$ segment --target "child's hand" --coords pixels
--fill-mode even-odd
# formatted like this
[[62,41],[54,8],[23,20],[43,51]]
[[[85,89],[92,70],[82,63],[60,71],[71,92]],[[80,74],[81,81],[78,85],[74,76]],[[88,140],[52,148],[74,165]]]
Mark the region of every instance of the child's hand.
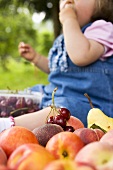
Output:
[[75,9],[75,5],[73,0],[61,0],[60,4],[60,8],[59,19],[62,25],[64,22],[65,21],[70,18],[78,19],[77,18]]
[[18,48],[20,54],[23,58],[27,59],[27,60],[32,62],[34,59],[36,55],[36,53],[34,49],[28,44],[23,43],[25,42],[20,42]]

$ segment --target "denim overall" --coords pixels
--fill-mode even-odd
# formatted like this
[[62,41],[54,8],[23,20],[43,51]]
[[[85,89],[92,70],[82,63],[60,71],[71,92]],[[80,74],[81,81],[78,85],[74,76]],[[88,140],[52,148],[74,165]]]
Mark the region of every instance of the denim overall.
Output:
[[[64,39],[63,35],[60,35],[55,41],[52,48],[50,49],[49,56],[49,62],[50,74],[48,78],[50,84],[45,86],[41,85],[37,85],[32,88],[31,89],[35,91],[43,91],[43,96],[42,101],[40,107],[42,108],[48,106],[52,104],[52,93],[55,87],[59,87],[55,94],[55,105],[59,107],[65,107],[69,109],[72,115],[80,119],[84,124],[87,128],[87,115],[89,111],[91,108],[88,100],[84,95],[84,93],[87,93],[90,97],[95,108],[99,108],[100,109],[107,115],[111,117],[113,117],[113,56],[109,57],[106,61],[97,60],[97,61],[89,65],[84,67],[80,67],[72,63],[72,62],[68,56],[64,43]],[[82,29],[83,33],[87,26]]]

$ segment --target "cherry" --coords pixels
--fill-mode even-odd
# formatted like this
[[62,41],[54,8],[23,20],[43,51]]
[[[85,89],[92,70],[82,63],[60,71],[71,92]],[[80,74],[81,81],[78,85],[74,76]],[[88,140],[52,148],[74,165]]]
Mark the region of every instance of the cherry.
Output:
[[65,127],[66,125],[66,118],[65,120],[63,116],[58,114],[58,116],[57,114],[54,118],[54,123],[60,125],[61,127]]
[[55,124],[54,123],[54,117],[52,116],[51,115],[47,121],[47,123]]
[[71,113],[70,112],[67,108],[60,108],[59,111],[62,116],[67,120],[71,119],[70,118]]
[[71,126],[66,126],[65,128],[64,126],[64,131],[74,132],[76,130]]

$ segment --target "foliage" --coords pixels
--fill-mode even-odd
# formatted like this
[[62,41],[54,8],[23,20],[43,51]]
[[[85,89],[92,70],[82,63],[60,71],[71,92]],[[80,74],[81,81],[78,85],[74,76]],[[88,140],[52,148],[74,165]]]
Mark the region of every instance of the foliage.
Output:
[[4,69],[7,69],[7,59],[10,57],[17,59],[19,58],[19,60],[21,59],[18,52],[18,43],[22,41],[30,44],[35,48],[41,53],[45,55],[47,55],[50,47],[51,47],[53,39],[52,33],[47,31],[42,32],[41,31],[39,36],[39,31],[34,28],[34,24],[31,18],[31,15],[27,8],[21,8],[17,10],[22,12],[18,13],[16,13],[13,17],[13,13],[12,10],[8,10],[7,8],[7,14],[6,11],[0,11],[0,23],[1,27],[0,34],[0,49],[1,47],[0,53],[1,67],[2,65]]
[[54,36],[55,38],[60,34],[61,30],[61,25],[59,21],[59,1],[61,0],[42,0],[44,1],[38,0],[29,0],[31,1],[25,0],[0,0],[0,9],[7,8],[7,6],[12,6],[12,5],[16,7],[14,8],[17,8],[21,6],[23,6],[27,8],[32,12],[42,12],[42,11],[46,13],[46,15],[45,20],[50,19],[52,20],[54,29]]

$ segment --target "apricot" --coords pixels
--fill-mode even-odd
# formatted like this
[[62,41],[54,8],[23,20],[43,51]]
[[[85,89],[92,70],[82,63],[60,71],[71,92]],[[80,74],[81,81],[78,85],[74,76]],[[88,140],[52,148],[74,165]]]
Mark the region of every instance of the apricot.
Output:
[[36,128],[32,131],[35,135],[40,145],[44,146],[45,147],[50,138],[54,136],[56,134],[60,132],[64,131],[62,127],[56,124],[45,124],[41,126]]

